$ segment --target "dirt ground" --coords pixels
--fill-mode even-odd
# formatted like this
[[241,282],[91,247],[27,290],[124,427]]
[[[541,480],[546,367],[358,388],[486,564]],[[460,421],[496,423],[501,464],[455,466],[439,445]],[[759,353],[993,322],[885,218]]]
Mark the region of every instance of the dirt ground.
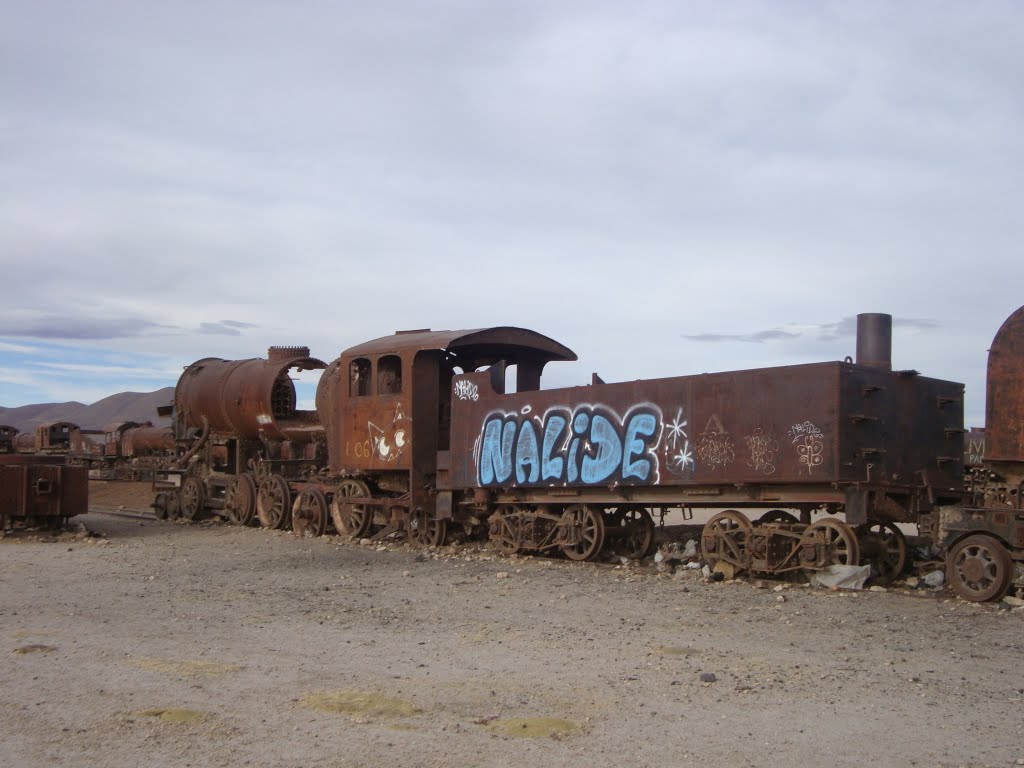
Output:
[[[476,544],[425,552],[403,545],[363,545],[331,537],[312,539],[213,522],[190,525],[96,513],[75,520],[99,536],[17,534],[0,540],[0,766],[438,766],[850,766],[1024,766],[1023,608],[967,603],[929,589],[849,592],[744,580],[705,584],[697,570],[660,573],[653,567],[578,564],[548,558],[506,558]],[[94,483],[93,502],[106,508],[141,506],[137,487]]]

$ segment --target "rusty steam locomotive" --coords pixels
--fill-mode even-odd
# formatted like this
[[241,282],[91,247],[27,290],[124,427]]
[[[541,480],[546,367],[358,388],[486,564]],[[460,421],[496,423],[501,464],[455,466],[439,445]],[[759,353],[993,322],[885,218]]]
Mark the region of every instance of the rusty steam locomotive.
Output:
[[[159,474],[155,507],[162,516],[196,517],[208,509],[237,523],[292,529],[300,535],[320,535],[331,529],[354,538],[405,535],[422,545],[440,545],[450,532],[484,533],[504,552],[559,552],[574,560],[595,559],[605,548],[635,559],[650,553],[656,518],[672,510],[715,510],[700,536],[704,560],[751,572],[776,574],[870,561],[876,581],[893,580],[907,563],[907,544],[900,526],[910,524],[945,552],[950,585],[967,600],[990,600],[1005,594],[1024,555],[1024,306],[999,329],[989,355],[986,447],[982,464],[964,471],[963,385],[891,368],[891,316],[859,315],[856,360],[614,383],[595,378],[586,386],[541,390],[541,373],[550,362],[576,360],[574,352],[546,336],[513,326],[446,332],[406,331],[351,347],[327,366],[302,347],[271,347],[267,359],[234,361],[206,358],[186,367],[175,390],[173,429],[181,454],[176,468]],[[290,371],[322,369],[314,411],[298,410]]]

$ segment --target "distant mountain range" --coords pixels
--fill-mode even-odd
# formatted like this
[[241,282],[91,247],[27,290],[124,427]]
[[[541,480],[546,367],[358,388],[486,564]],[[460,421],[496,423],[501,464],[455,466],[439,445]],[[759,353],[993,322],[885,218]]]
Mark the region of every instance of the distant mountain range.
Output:
[[38,425],[55,421],[67,421],[77,424],[80,428],[90,430],[101,430],[107,425],[118,422],[131,421],[142,423],[149,421],[158,426],[164,426],[170,424],[170,419],[157,417],[157,407],[171,404],[174,396],[174,387],[166,387],[149,393],[127,392],[115,394],[88,405],[78,402],[33,404],[12,408],[0,407],[0,424],[13,426],[22,432],[33,432]]

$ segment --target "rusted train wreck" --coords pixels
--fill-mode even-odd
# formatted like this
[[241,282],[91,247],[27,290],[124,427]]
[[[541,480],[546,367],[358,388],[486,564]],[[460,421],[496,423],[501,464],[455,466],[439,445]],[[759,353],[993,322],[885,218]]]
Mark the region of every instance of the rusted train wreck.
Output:
[[[552,339],[522,328],[398,332],[348,349],[327,367],[303,348],[271,349],[266,361],[201,360],[186,369],[175,392],[175,433],[184,454],[179,467],[165,476],[156,504],[160,511],[194,517],[206,507],[239,523],[291,528],[303,536],[335,531],[358,538],[403,534],[423,545],[438,545],[454,529],[469,535],[486,533],[503,552],[559,552],[570,559],[589,560],[608,550],[639,559],[650,552],[656,519],[673,510],[715,510],[700,538],[704,560],[755,573],[774,574],[870,561],[876,582],[891,581],[905,569],[908,548],[900,526],[917,525],[920,533],[948,552],[947,571],[952,588],[967,599],[984,600],[1004,595],[1024,554],[1021,484],[1024,480],[1024,313],[1022,307],[1000,328],[990,354],[986,446],[981,468],[964,473],[963,385],[891,366],[891,317],[874,314],[859,316],[856,360],[613,383],[595,378],[586,386],[542,390],[540,381],[547,363],[577,359],[572,351]],[[314,412],[296,411],[289,369],[323,368]]]

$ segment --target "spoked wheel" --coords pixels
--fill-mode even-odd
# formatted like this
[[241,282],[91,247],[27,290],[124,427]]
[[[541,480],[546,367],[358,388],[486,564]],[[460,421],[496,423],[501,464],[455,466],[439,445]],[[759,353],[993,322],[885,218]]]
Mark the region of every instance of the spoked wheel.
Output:
[[810,572],[836,564],[849,565],[858,565],[860,558],[859,547],[856,534],[852,528],[844,523],[833,518],[825,518],[810,525],[804,532],[800,540],[801,562]]
[[247,526],[252,524],[256,514],[256,499],[257,495],[256,484],[252,476],[247,473],[242,473],[233,479],[226,492],[224,508],[227,518],[234,524]]
[[752,524],[746,516],[736,510],[726,510],[715,515],[704,525],[701,536],[701,556],[712,569],[720,561],[728,562],[737,568],[745,569],[747,565],[747,545],[752,528]]
[[632,559],[641,559],[648,554],[653,544],[655,527],[653,519],[649,511],[641,506],[632,508],[621,508],[612,510],[606,519],[610,529],[606,531],[606,537],[611,537],[614,530],[614,551],[619,555]]
[[855,529],[858,540],[861,560],[872,565],[872,582],[879,585],[891,583],[902,573],[906,564],[907,546],[905,536],[896,525],[890,522],[875,522],[862,525]]
[[329,516],[327,501],[323,493],[317,488],[302,490],[293,504],[291,514],[291,524],[293,532],[299,537],[321,537],[326,532]]
[[570,559],[578,561],[593,559],[600,551],[603,545],[605,537],[605,525],[601,514],[596,508],[585,505],[573,505],[566,508],[559,524],[567,531],[575,528],[575,543],[561,545],[561,551]]
[[757,524],[778,523],[795,524],[799,522],[797,517],[791,513],[780,509],[776,509],[768,511],[756,520]]
[[447,530],[447,521],[437,519],[422,508],[417,508],[411,514],[409,520],[409,533],[411,540],[422,546],[442,546]]
[[957,595],[967,600],[979,602],[999,600],[1004,596],[1014,578],[1014,564],[1005,546],[995,538],[984,534],[974,534],[960,541],[950,550],[946,558],[946,574],[948,582]]
[[198,517],[205,506],[205,489],[201,481],[197,477],[185,477],[180,494],[180,515],[187,520],[194,520]]
[[289,527],[291,508],[291,499],[289,487],[284,478],[278,475],[272,475],[260,484],[257,495],[257,513],[262,526],[271,529],[283,529]]
[[496,550],[503,554],[509,555],[521,553],[522,549],[520,545],[518,511],[513,505],[505,504],[498,506],[489,518],[489,538],[493,543]]
[[339,534],[348,535],[354,539],[362,538],[369,530],[374,515],[368,505],[360,505],[342,506],[343,502],[352,497],[367,497],[371,496],[369,488],[365,482],[357,478],[344,478],[335,490],[331,510],[331,516],[336,530]]

